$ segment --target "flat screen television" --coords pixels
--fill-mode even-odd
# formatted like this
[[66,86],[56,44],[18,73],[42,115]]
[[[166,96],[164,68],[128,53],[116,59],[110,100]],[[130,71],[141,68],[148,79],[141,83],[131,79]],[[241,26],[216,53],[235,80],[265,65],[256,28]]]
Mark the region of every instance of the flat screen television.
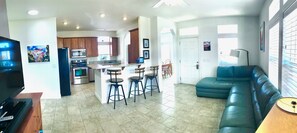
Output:
[[10,39],[3,37],[0,36],[0,107],[4,104],[7,99],[15,97],[18,94],[24,89],[24,82],[22,64],[21,55],[20,42],[15,40]]

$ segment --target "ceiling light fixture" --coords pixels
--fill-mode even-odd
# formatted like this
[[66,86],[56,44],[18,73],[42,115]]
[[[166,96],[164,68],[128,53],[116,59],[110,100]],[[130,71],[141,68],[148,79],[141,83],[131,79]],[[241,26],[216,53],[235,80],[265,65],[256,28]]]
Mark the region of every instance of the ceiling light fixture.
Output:
[[127,19],[127,17],[123,17],[123,20],[126,21]]
[[99,15],[101,16],[99,17],[104,18],[105,16],[105,14],[103,13]]
[[39,13],[39,11],[37,10],[29,10],[27,13],[30,15],[35,16],[33,15],[38,15]]
[[163,4],[165,4],[167,6],[179,6],[177,5],[183,6],[190,5],[188,4],[183,0],[161,0],[152,7],[155,8],[156,8],[162,5]]
[[68,22],[66,21],[62,23],[66,26],[67,24],[68,26]]
[[80,30],[80,26],[76,26],[77,31],[79,28]]
[[165,5],[170,6],[175,6],[179,4],[180,2],[180,0],[163,0],[165,4]]

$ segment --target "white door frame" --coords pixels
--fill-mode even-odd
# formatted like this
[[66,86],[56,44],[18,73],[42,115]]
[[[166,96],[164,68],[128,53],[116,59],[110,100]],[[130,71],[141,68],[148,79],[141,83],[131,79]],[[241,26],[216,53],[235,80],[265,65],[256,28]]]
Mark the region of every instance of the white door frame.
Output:
[[[199,56],[198,60],[199,62],[199,66],[201,66],[200,55],[200,51],[201,53],[200,48],[200,44],[199,46],[200,41],[199,40],[199,36],[188,36],[186,37],[180,37],[178,38],[177,55],[178,55],[177,58],[177,67],[178,67],[177,71],[178,69],[177,74],[177,78],[176,76],[177,83],[181,83],[181,40],[184,39],[189,39],[196,38],[198,42],[198,48],[199,54],[198,52]],[[201,73],[199,70],[199,75],[201,75]]]

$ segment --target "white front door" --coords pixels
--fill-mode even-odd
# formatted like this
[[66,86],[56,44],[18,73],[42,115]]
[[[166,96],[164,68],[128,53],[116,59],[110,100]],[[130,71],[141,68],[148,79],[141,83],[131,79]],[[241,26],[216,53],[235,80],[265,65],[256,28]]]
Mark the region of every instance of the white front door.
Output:
[[190,84],[195,84],[199,81],[200,77],[199,72],[199,49],[198,38],[186,38],[180,40],[180,48],[181,52],[180,65],[180,79],[181,83]]

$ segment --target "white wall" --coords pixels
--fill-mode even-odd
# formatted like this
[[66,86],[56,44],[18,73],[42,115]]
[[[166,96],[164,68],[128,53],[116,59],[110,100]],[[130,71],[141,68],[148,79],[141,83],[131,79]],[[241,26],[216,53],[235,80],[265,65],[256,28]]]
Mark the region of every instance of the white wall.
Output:
[[[9,21],[9,25],[10,33],[11,38],[20,41],[21,45],[22,59],[24,76],[25,86],[25,90],[22,92],[43,92],[42,98],[61,98],[60,94],[59,71],[58,64],[57,43],[56,20],[56,18],[47,18],[45,19],[26,20],[14,21]],[[49,45],[50,51],[49,49],[50,55],[50,62],[36,63],[28,63],[27,48],[28,45]]]
[[[138,20],[139,36],[139,56],[142,57],[143,57],[143,50],[144,50],[148,50],[151,51],[151,47],[152,43],[151,42],[151,22],[150,18],[145,17],[141,16],[139,16]],[[149,48],[145,48],[145,49],[143,47],[143,40],[144,38],[149,39],[149,43],[150,47]],[[152,58],[144,60],[146,66],[151,66],[151,62]],[[151,52],[150,55],[151,57]]]
[[260,61],[259,66],[267,73],[268,73],[269,57],[269,22],[268,24],[269,16],[268,17],[269,4],[270,4],[272,0],[266,0],[264,6],[263,4],[262,10],[260,14],[259,21],[259,25],[263,25],[262,24],[265,20],[265,50],[264,52],[260,52],[259,57],[259,63]]
[[7,11],[6,4],[6,0],[0,0],[0,36],[1,36],[9,38],[9,29],[8,22]]
[[[199,43],[200,49],[199,47],[200,76],[201,78],[206,77],[212,76],[216,76],[216,69],[218,65],[218,42],[217,25],[232,24],[238,24],[238,36],[239,44],[238,48],[242,48],[248,50],[250,54],[250,65],[259,65],[259,49],[258,45],[259,35],[259,30],[258,17],[218,17],[216,18],[208,18],[189,21],[181,22],[177,24],[178,29],[188,27],[198,26],[199,32]],[[203,51],[203,41],[211,41],[211,51]]]
[[116,35],[119,39],[119,51],[118,60],[121,60],[122,63],[124,63],[128,64],[128,44],[127,46],[124,42],[126,41],[124,40],[126,36],[129,32],[129,31],[133,29],[138,28],[138,23],[136,20],[134,23],[127,27],[125,27],[121,29],[116,32],[117,35]]
[[[175,23],[169,20],[159,17],[152,17],[151,20],[151,42],[150,46],[151,58],[151,64],[154,65],[159,65],[161,68],[162,63],[161,52],[161,31],[165,29],[171,29],[175,34],[176,32],[176,27]],[[158,79],[160,86],[161,84],[160,89],[161,90],[167,85],[168,85],[166,81],[170,81],[168,80],[164,80],[163,81],[162,76],[158,76]],[[174,56],[172,61],[173,67],[173,73],[177,73],[179,71],[177,68],[176,58]],[[178,82],[176,80],[176,74],[174,74],[171,78],[174,83]],[[176,43],[173,44],[173,49],[176,49]],[[160,67],[159,71],[160,75],[162,74],[162,70]],[[176,53],[173,55],[177,55],[176,52],[177,51],[172,51]],[[174,41],[175,43],[175,40]]]

